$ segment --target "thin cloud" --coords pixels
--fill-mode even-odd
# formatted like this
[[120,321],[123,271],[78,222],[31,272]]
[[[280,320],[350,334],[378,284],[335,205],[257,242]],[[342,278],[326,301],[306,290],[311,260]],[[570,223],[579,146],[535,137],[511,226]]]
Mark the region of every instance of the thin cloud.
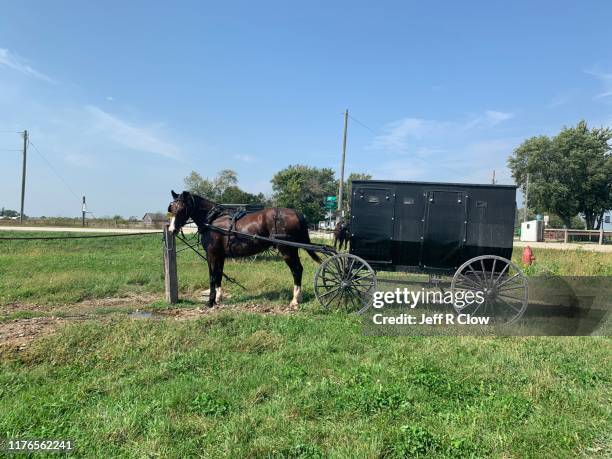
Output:
[[446,131],[452,127],[447,123],[431,120],[415,118],[405,118],[390,123],[383,128],[384,134],[377,136],[373,141],[371,146],[375,149],[384,149],[392,151],[402,151],[406,150],[412,141],[417,140],[417,141],[429,136],[433,133]]
[[3,66],[21,73],[27,76],[52,84],[56,83],[53,79],[43,73],[32,68],[26,61],[15,54],[11,53],[8,49],[0,48],[0,66]]
[[562,94],[554,97],[551,100],[546,106],[546,108],[550,109],[565,105],[569,102],[571,98],[569,94]]
[[135,126],[128,123],[110,114],[95,106],[85,106],[87,112],[92,116],[95,129],[105,133],[111,140],[118,144],[133,150],[159,155],[177,160],[182,160],[180,149],[176,146],[159,138],[157,134],[149,129]]
[[[457,121],[445,121],[414,118],[405,118],[389,123],[383,129],[383,134],[376,137],[370,146],[372,149],[386,150],[390,152],[400,153],[417,148],[417,144],[425,140],[432,140],[444,138],[456,138],[462,136],[468,131],[476,129],[488,129],[514,118],[514,113],[492,110],[488,110],[478,116],[473,116],[461,122]],[[439,148],[426,145],[425,150],[436,150]]]
[[603,99],[612,96],[612,73],[605,73],[597,71],[591,70],[586,70],[583,72],[599,80],[602,85],[602,91],[593,97],[595,100],[599,99]]
[[236,154],[235,156],[234,154],[234,158],[240,161],[247,163],[255,163],[257,160],[254,156],[246,154]]
[[70,153],[65,155],[64,156],[64,160],[68,163],[74,166],[81,168],[94,168],[96,165],[96,161],[93,156],[79,153]]
[[612,90],[610,91],[606,91],[596,95],[595,97],[594,95],[594,99],[598,99],[605,98],[611,96],[612,96]]
[[482,115],[473,117],[469,119],[464,123],[459,125],[460,130],[465,131],[476,128],[488,128],[493,127],[510,119],[514,118],[514,114],[509,112],[505,112],[493,110],[486,110]]
[[487,125],[494,126],[501,123],[506,121],[514,117],[513,113],[497,111],[487,110],[485,113],[485,122]]

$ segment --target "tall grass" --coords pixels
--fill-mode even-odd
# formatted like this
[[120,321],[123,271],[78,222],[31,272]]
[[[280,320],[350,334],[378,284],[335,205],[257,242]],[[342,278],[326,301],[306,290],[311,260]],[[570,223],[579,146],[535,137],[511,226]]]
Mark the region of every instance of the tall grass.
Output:
[[14,358],[0,362],[0,436],[8,438],[62,438],[75,440],[79,455],[89,457],[450,457],[569,457],[596,452],[602,456],[610,453],[610,341],[606,338],[549,339],[545,338],[485,338],[369,337],[362,335],[359,319],[349,315],[264,315],[225,313],[187,322],[116,319],[107,324],[91,323],[69,326]]
[[[359,317],[339,313],[321,314],[312,295],[312,279],[316,266],[304,255],[305,308],[297,314],[268,315],[233,312],[208,314],[192,321],[129,319],[122,308],[104,307],[97,312],[105,319],[61,327],[54,335],[36,339],[26,351],[0,354],[0,438],[45,438],[74,440],[80,457],[542,457],[611,456],[612,446],[610,434],[611,344],[609,337],[553,338],[400,337],[364,337]],[[37,316],[61,302],[70,304],[89,298],[145,293],[162,293],[161,239],[157,236],[36,242],[0,242],[0,304],[8,320]],[[291,274],[280,258],[254,261],[230,261],[225,270],[248,289],[229,284],[230,303],[287,304],[291,297]],[[611,254],[536,250],[536,263],[526,271],[534,275],[545,271],[571,275],[612,275]],[[206,267],[196,255],[187,250],[179,254],[180,295],[194,298],[208,283]]]

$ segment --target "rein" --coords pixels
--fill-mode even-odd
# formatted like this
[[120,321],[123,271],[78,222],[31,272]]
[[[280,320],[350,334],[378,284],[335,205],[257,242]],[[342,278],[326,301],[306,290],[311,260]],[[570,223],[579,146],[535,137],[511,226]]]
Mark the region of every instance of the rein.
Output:
[[[208,263],[207,257],[198,250],[196,245],[191,245],[188,241],[184,236],[182,229],[180,233],[175,236],[184,243],[189,248],[194,251],[197,255]],[[222,274],[225,280],[240,287],[244,290],[248,290],[236,280],[223,272]],[[196,233],[198,234],[198,244],[199,242],[200,233]]]

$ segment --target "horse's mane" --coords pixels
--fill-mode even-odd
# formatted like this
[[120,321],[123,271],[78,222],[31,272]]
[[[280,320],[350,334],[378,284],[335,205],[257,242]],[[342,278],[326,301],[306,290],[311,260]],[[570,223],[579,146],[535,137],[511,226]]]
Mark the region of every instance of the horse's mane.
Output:
[[197,203],[200,204],[202,201],[206,206],[207,208],[211,208],[217,206],[217,203],[211,200],[198,195],[193,193],[189,193],[194,199],[196,202],[201,201]]

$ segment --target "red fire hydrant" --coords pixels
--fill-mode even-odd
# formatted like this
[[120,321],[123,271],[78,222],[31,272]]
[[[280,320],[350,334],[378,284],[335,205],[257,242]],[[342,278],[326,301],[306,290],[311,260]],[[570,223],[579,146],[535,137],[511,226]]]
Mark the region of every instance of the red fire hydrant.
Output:
[[522,256],[522,263],[527,266],[531,265],[535,258],[531,249],[529,246],[526,246],[523,251]]

